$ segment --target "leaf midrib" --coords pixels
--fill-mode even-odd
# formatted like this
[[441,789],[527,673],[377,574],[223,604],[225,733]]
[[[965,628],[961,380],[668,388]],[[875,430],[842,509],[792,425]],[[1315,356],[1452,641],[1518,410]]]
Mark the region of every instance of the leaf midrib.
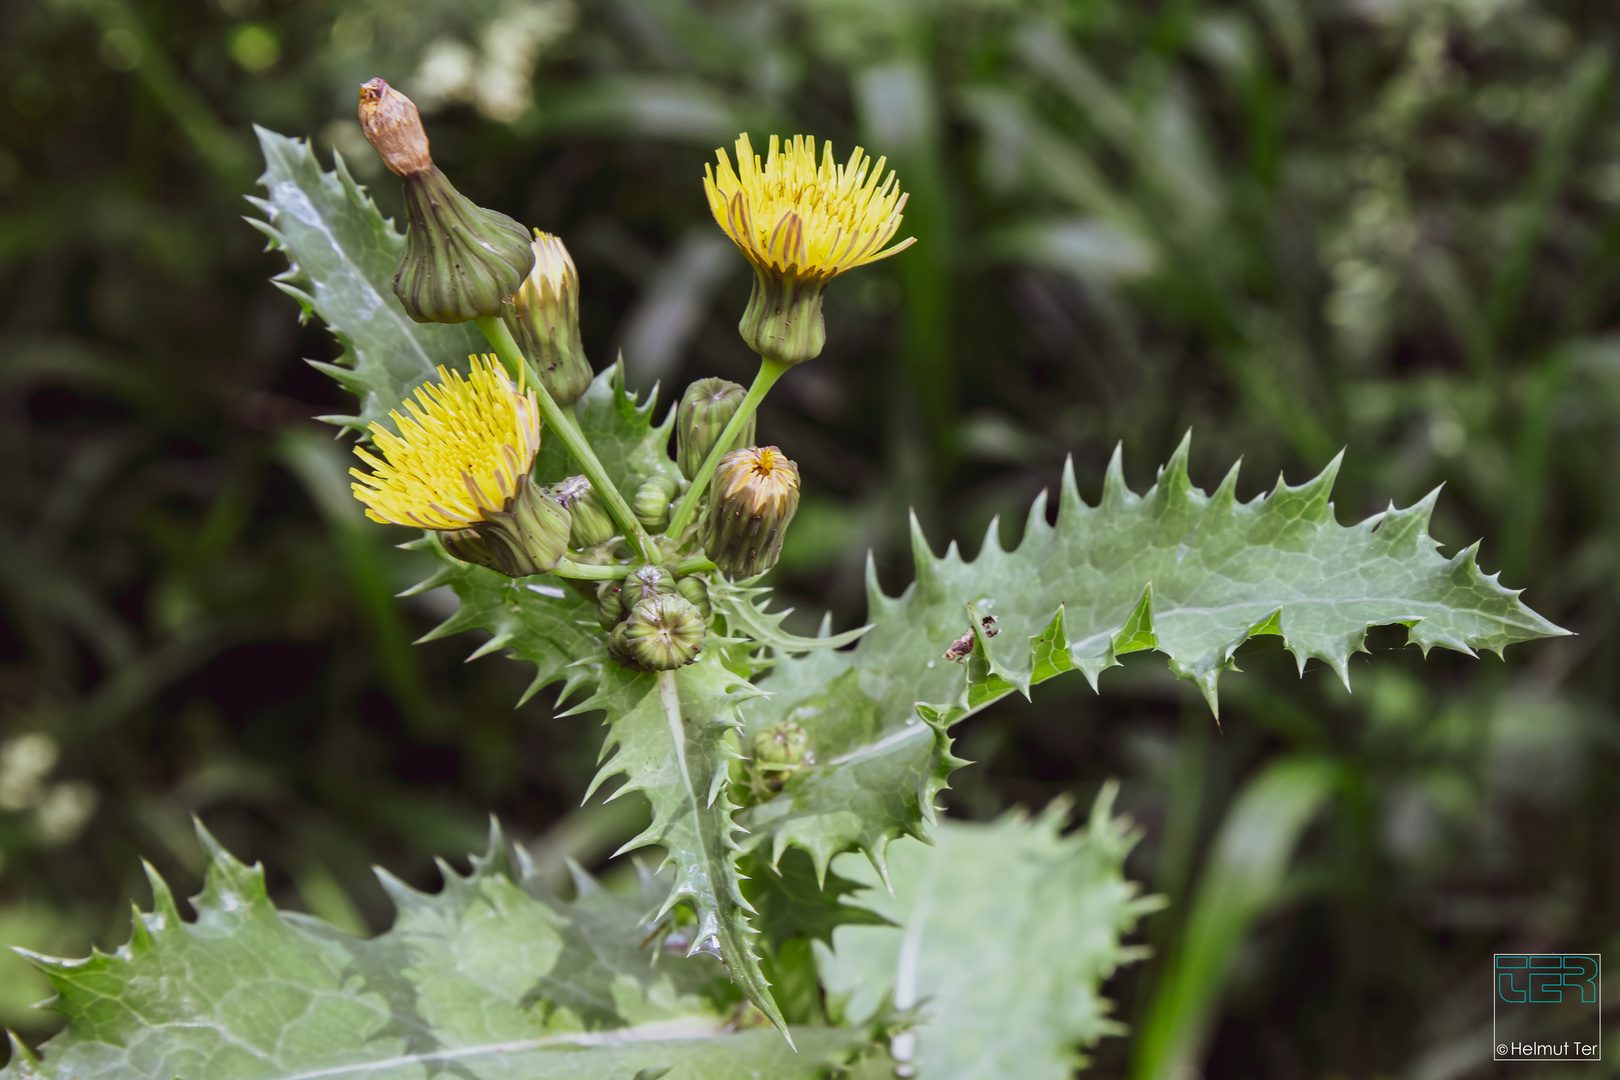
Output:
[[607,1031],[575,1033],[443,1049],[283,1075],[275,1080],[311,1080],[385,1070],[407,1065],[565,1046],[589,1047],[710,1038],[721,1034],[725,1022],[709,1018],[680,1018]]

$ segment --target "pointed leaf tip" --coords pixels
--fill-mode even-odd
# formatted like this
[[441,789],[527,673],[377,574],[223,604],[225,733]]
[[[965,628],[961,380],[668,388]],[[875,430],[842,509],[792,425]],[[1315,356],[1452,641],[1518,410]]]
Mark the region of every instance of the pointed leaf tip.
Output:
[[1119,510],[1125,508],[1136,498],[1127,485],[1123,471],[1123,442],[1116,443],[1105,471],[1103,490],[1098,510]]

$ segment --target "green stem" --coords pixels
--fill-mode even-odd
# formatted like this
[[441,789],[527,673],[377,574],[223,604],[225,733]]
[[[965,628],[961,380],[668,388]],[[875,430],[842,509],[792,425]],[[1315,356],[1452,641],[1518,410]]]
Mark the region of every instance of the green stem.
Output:
[[554,400],[526,361],[505,323],[498,317],[479,317],[475,321],[512,377],[523,381],[535,391],[544,420],[563,441],[572,457],[577,461],[604,503],[609,514],[648,563],[660,560],[657,546],[641,524],[570,416]]
[[680,501],[672,511],[666,536],[676,537],[689,524],[702,501],[719,461],[772,386],[792,365],[762,357],[758,373],[743,401],[728,423]]
[[[580,580],[611,580],[625,577],[638,567],[628,564],[580,564],[563,557],[551,572],[559,577]],[[716,565],[704,556],[697,555],[683,560],[672,569],[677,576],[716,570]]]
[[627,576],[635,567],[623,564],[580,564],[563,557],[551,572],[559,577],[580,580],[611,580]]

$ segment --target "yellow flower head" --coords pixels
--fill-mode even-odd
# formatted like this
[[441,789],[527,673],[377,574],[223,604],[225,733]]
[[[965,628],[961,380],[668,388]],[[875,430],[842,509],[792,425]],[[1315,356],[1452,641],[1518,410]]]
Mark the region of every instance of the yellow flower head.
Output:
[[398,436],[376,422],[370,427],[382,460],[360,446],[355,452],[373,472],[352,468],[354,494],[366,507],[367,516],[375,521],[440,530],[464,529],[484,520],[486,514],[503,510],[528,474],[540,444],[541,424],[534,392],[518,390],[493,356],[474,357],[468,378],[439,366],[440,383],[418,387],[415,399],[404,403],[411,416],[391,412]]
[[763,166],[745,133],[736,142],[738,165],[735,171],[724,149],[717,150],[718,168],[706,165],[705,190],[715,219],[758,270],[823,281],[893,254],[916,242],[912,237],[884,250],[899,228],[906,199],[892,170],[884,179],[885,157],[873,163],[858,146],[844,165],[835,164],[831,145],[824,142],[821,164],[816,166],[814,137],[796,136],[784,147],[773,134]]

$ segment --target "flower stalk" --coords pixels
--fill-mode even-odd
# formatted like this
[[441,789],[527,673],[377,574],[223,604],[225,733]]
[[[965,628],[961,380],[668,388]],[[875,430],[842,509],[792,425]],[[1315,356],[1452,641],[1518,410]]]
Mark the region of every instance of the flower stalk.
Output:
[[729,451],[733,442],[756,411],[759,404],[771,388],[793,365],[762,357],[760,368],[746,396],[729,421],[678,503],[671,513],[666,535],[673,537],[678,536],[691,522],[700,506],[720,460]]
[[587,477],[609,513],[643,560],[656,563],[659,558],[659,549],[610,478],[594,451],[570,415],[552,397],[526,360],[504,321],[497,317],[480,317],[474,320],[506,368],[516,380],[520,378],[535,392],[542,417],[550,428],[564,443]]

